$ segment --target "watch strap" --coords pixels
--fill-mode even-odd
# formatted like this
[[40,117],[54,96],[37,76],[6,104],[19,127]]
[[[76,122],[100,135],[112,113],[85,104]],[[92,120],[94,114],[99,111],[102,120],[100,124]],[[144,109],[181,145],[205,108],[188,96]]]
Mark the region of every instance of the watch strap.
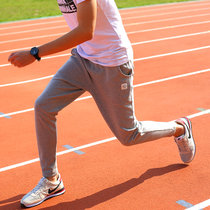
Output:
[[41,60],[41,56],[40,58],[38,54],[39,53],[39,49],[36,47],[32,47],[34,48],[31,48],[30,54],[35,57],[36,60],[40,61]]

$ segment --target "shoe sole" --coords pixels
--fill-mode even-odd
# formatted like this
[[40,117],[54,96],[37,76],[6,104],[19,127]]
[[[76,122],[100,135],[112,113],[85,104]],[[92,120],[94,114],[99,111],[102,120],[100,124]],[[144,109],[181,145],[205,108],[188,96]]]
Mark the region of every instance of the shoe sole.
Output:
[[65,193],[65,188],[62,188],[62,189],[53,194],[49,195],[42,200],[37,203],[35,203],[31,205],[29,205],[27,206],[21,203],[21,208],[30,208],[36,206],[49,199],[63,194]]

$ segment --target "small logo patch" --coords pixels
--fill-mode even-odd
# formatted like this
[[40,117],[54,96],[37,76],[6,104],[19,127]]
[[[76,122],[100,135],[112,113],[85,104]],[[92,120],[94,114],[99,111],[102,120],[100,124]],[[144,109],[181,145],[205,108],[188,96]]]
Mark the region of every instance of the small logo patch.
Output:
[[60,181],[56,188],[52,189],[53,190],[49,189],[48,192],[50,194],[57,190],[61,183],[61,181]]
[[121,83],[121,90],[125,90],[128,89],[128,84],[127,83],[123,83],[122,85]]

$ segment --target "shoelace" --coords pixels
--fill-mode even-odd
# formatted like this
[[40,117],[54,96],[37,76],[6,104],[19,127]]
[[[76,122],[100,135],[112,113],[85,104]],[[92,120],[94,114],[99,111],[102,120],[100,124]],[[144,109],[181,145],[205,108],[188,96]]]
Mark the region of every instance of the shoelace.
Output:
[[37,194],[41,191],[43,184],[45,180],[44,176],[42,179],[41,177],[41,179],[37,185],[32,191],[32,193]]

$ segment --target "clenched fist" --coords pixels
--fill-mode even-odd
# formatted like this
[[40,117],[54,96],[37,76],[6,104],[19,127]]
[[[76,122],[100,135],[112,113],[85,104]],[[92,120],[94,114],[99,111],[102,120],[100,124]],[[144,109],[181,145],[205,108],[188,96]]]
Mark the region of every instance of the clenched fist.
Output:
[[36,60],[30,53],[30,51],[20,51],[13,53],[9,56],[8,61],[13,65],[19,67],[23,67],[28,65],[32,63]]

